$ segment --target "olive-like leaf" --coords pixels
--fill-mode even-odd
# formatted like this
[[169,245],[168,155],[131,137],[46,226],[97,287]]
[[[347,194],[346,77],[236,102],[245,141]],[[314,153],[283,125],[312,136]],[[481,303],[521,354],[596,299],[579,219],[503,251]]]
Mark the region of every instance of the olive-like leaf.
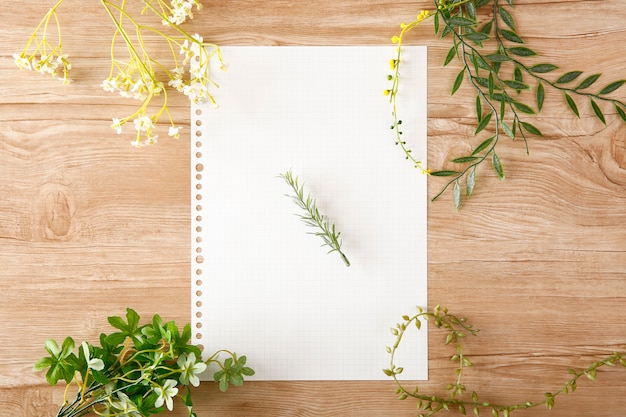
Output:
[[574,80],[579,77],[582,73],[582,71],[572,71],[564,74],[555,81],[556,84],[563,84],[568,83]]
[[488,35],[490,34],[493,26],[493,21],[489,21],[480,28],[479,31],[481,33]]
[[602,111],[596,102],[591,97],[590,102],[592,107],[595,114],[602,123],[606,125],[606,122],[605,117]]
[[524,42],[518,34],[512,31],[503,29],[500,29],[500,34],[506,39],[511,42],[518,43],[524,43]]
[[478,135],[482,130],[484,130],[491,120],[492,114],[491,112],[481,118],[483,119],[479,122],[475,131],[474,135]]
[[614,82],[613,82],[604,87],[599,93],[601,95],[608,94],[616,90],[621,87],[625,82],[626,84],[626,80],[619,80]]
[[526,57],[538,55],[536,52],[529,48],[525,47],[513,47],[507,49],[509,52],[515,55],[523,57]]
[[452,160],[451,162],[460,164],[465,163],[476,161],[480,157],[472,156],[465,156],[463,157],[459,157]]
[[458,175],[459,173],[458,171],[450,170],[442,170],[438,171],[434,171],[430,173],[430,176],[442,177],[446,177]]
[[601,75],[602,74],[594,74],[584,79],[575,89],[576,90],[584,89],[589,87],[596,82]]
[[512,16],[505,8],[501,7],[499,9],[500,16],[507,26],[509,26],[512,30],[516,30],[514,20]]
[[530,70],[535,73],[547,73],[555,70],[558,69],[558,66],[552,64],[546,63],[542,64],[537,64],[531,67]]
[[457,180],[455,183],[453,191],[453,196],[455,207],[458,211],[460,208],[461,201],[461,197],[459,181]]
[[580,116],[578,108],[575,102],[571,96],[569,94],[565,93],[564,94],[565,98],[568,105],[574,114],[579,118],[580,118]]
[[506,135],[513,139],[515,138],[515,135],[512,129],[503,121],[501,121],[500,126],[501,124],[501,128],[502,128]]
[[512,59],[511,58],[505,55],[498,53],[493,53],[495,54],[490,54],[486,56],[486,58],[493,62],[502,62],[509,61]]
[[472,32],[464,35],[464,38],[472,41],[476,43],[479,43],[487,40],[491,38],[487,35],[480,32]]
[[471,196],[475,187],[475,177],[476,167],[474,167],[469,174],[467,178],[466,191],[466,196],[469,197]]
[[528,84],[515,80],[503,80],[503,83],[507,85],[509,87],[516,90],[526,90],[531,88]]
[[523,103],[516,101],[512,101],[512,104],[520,111],[527,114],[535,114],[536,112],[529,106]]
[[536,95],[537,107],[540,112],[542,108],[544,103],[545,97],[545,90],[543,85],[540,81],[537,85],[536,91]]
[[479,95],[476,96],[475,105],[477,117],[478,122],[480,123],[483,118],[482,113],[482,106],[481,99]]
[[496,136],[493,136],[485,140],[480,144],[473,150],[471,155],[475,155],[481,152],[487,148],[492,142],[495,137]]
[[434,27],[434,32],[436,36],[439,32],[439,16],[437,12],[434,17],[434,23],[433,21]]
[[499,158],[495,152],[493,152],[492,155],[492,166],[498,177],[501,180],[505,178],[504,172]]
[[454,44],[452,47],[449,51],[446,57],[443,65],[444,67],[448,65],[456,55],[458,45]]
[[543,136],[542,132],[536,127],[530,123],[526,122],[521,122],[520,120],[520,124],[524,129],[525,130],[530,133],[537,136]]
[[476,7],[472,1],[465,3],[465,7],[468,15],[471,19],[476,20]]
[[460,87],[463,81],[464,77],[464,70],[461,70],[457,76],[454,83],[451,94],[453,96]]
[[615,108],[618,114],[623,121],[626,122],[626,112],[617,104],[615,104]]
[[473,26],[477,23],[475,22],[477,21],[460,16],[454,16],[447,20],[447,22],[452,26],[462,26],[460,27],[469,26]]

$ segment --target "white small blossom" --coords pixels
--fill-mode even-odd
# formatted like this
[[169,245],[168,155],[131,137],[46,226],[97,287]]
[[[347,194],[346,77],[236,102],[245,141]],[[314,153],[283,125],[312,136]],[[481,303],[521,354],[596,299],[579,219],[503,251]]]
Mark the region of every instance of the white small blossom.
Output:
[[12,55],[14,59],[16,65],[21,69],[25,69],[32,70],[32,66],[30,60],[24,56],[16,53]]
[[192,352],[187,357],[181,356],[178,358],[177,365],[182,370],[179,380],[182,384],[190,384],[196,387],[200,384],[198,375],[206,370],[207,366],[204,362],[197,362],[195,354]]
[[131,401],[127,395],[122,392],[117,393],[118,400],[114,401],[111,401],[111,406],[116,410],[122,412],[121,416],[132,417],[140,417],[142,416],[139,412],[137,407],[135,403]]
[[168,132],[168,136],[176,138],[179,138],[180,136],[180,127],[174,126],[170,126]]
[[155,403],[155,407],[161,407],[165,403],[167,407],[170,412],[173,408],[173,398],[178,392],[178,388],[176,388],[177,381],[171,379],[165,381],[164,386],[158,386],[153,389],[158,396],[158,397]]
[[136,130],[140,132],[148,132],[152,130],[154,126],[151,118],[147,116],[142,116],[134,119],[134,125]]
[[90,355],[88,346],[87,342],[83,341],[81,346],[86,360],[88,369],[91,369],[96,371],[100,371],[105,368],[104,367],[104,363],[101,359],[97,358],[90,358]]
[[111,124],[111,128],[115,129],[117,134],[121,134],[122,132],[122,126],[119,118],[114,118],[112,119],[113,123]]

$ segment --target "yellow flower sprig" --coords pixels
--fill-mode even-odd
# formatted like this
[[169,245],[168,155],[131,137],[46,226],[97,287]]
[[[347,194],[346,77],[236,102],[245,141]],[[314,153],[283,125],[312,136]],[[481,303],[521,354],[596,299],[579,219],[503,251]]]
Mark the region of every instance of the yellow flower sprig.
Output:
[[395,134],[396,138],[396,145],[400,146],[404,154],[406,159],[411,161],[415,167],[425,174],[429,175],[431,171],[423,166],[422,161],[416,158],[402,137],[402,132],[401,128],[402,120],[398,118],[397,105],[397,96],[399,88],[400,72],[401,52],[402,42],[406,33],[418,26],[424,20],[432,16],[428,10],[422,10],[415,20],[409,24],[401,23],[401,33],[397,36],[392,36],[392,42],[397,45],[397,57],[389,61],[390,69],[394,74],[388,76],[388,80],[392,81],[391,87],[383,92],[385,96],[389,96],[392,109],[393,123],[391,127]]
[[[198,0],[172,0],[168,3],[164,0],[142,0],[144,7],[141,14],[149,12],[174,34],[167,33],[151,24],[144,23],[127,11],[127,0],[99,0],[115,27],[111,43],[111,65],[109,75],[100,85],[105,91],[117,93],[124,97],[138,100],[142,103],[134,113],[122,118],[114,117],[111,127],[120,135],[125,124],[132,121],[137,137],[130,143],[137,147],[156,143],[158,139],[154,128],[165,113],[169,121],[168,137],[179,138],[181,127],[175,124],[168,109],[168,89],[173,89],[185,95],[194,103],[216,102],[209,89],[218,86],[209,76],[209,62],[216,58],[220,68],[224,69],[220,48],[216,44],[206,43],[199,34],[191,35],[179,26],[187,20],[193,18],[193,6],[197,10],[203,7]],[[37,71],[58,78],[58,71],[63,71],[62,81],[70,83],[69,72],[71,65],[62,50],[61,31],[57,10],[65,0],[60,0],[44,17],[30,38],[22,52],[13,56],[19,68]],[[171,52],[173,68],[153,58],[147,50],[143,36],[148,33],[159,36]],[[49,28],[52,21],[56,24],[58,43],[54,46],[50,43]],[[152,110],[152,105],[158,96],[161,100],[156,110]],[[190,73],[185,77],[186,67]]]

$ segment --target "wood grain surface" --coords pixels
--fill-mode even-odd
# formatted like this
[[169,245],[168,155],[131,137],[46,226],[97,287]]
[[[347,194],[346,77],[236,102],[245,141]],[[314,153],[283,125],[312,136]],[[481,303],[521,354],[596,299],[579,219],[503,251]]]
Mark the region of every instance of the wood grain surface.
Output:
[[[155,313],[184,324],[190,320],[190,192],[189,139],[163,140],[156,146],[140,150],[129,147],[130,138],[113,134],[109,126],[111,118],[128,113],[135,104],[102,91],[99,85],[108,74],[111,25],[98,1],[67,0],[60,14],[64,32],[64,48],[72,60],[74,83],[69,86],[16,68],[11,55],[21,49],[52,1],[14,0],[0,5],[0,415],[11,417],[54,416],[62,397],[62,387],[48,387],[42,374],[31,371],[33,363],[44,354],[43,343],[46,337],[96,341],[100,331],[108,331],[107,316],[123,314],[126,307],[133,307],[146,318]],[[428,207],[429,305],[443,304],[481,328],[480,335],[466,342],[466,352],[476,363],[466,374],[466,385],[491,401],[537,400],[566,381],[568,367],[581,367],[626,346],[626,125],[608,111],[605,127],[582,104],[580,121],[567,111],[560,96],[549,93],[544,111],[532,120],[546,135],[529,141],[529,156],[522,142],[504,140],[499,147],[507,178],[501,183],[487,167],[479,169],[476,193],[457,214],[448,194]],[[207,0],[187,29],[221,45],[328,45],[389,44],[401,21],[408,21],[431,3],[419,0]],[[514,16],[527,44],[562,69],[602,73],[606,80],[625,78],[626,10],[621,0],[515,0]],[[417,416],[416,403],[396,400],[393,382],[254,382],[221,394],[210,382],[194,390],[198,416]],[[453,167],[447,161],[476,145],[472,90],[464,87],[452,98],[449,92],[459,64],[441,68],[449,44],[433,38],[431,22],[409,37],[408,43],[429,45],[429,160],[433,167]],[[582,381],[575,394],[558,399],[554,410],[519,411],[519,416],[626,416],[626,369],[608,368],[599,372],[598,382]],[[455,372],[441,333],[430,328],[430,381],[419,384],[422,390],[440,394]],[[188,126],[190,118],[187,98],[174,96],[170,105],[175,122]],[[428,194],[435,195],[444,182],[430,177]],[[182,409],[167,415],[186,416]]]

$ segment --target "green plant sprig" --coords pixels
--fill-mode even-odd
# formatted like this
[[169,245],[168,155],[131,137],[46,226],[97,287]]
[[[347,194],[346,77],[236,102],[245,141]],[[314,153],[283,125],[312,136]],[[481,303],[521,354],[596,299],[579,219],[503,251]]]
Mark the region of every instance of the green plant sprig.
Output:
[[330,223],[327,217],[319,212],[315,201],[308,192],[305,197],[304,184],[300,185],[298,177],[293,175],[291,170],[279,175],[291,188],[294,194],[288,196],[306,213],[302,215],[298,215],[306,225],[318,229],[318,232],[309,232],[312,234],[321,237],[324,242],[322,246],[327,246],[331,249],[327,253],[337,252],[346,266],[350,266],[350,262],[341,249],[342,242],[340,238],[340,232],[336,231],[335,225]]
[[[596,118],[606,125],[606,114],[599,103],[606,103],[611,105],[622,121],[626,122],[626,103],[608,96],[626,83],[624,79],[611,82],[594,92],[590,90],[602,76],[598,73],[583,76],[583,71],[568,71],[552,81],[544,75],[559,69],[557,65],[546,63],[526,63],[528,59],[533,59],[539,55],[527,46],[520,35],[514,18],[510,11],[514,0],[506,0],[506,4],[500,0],[434,0],[435,12],[422,11],[412,23],[401,25],[402,32],[391,40],[398,45],[396,60],[392,60],[393,75],[387,77],[393,82],[391,88],[384,93],[390,95],[393,106],[393,128],[396,134],[396,142],[409,160],[424,173],[450,179],[432,199],[438,198],[453,184],[453,200],[458,210],[462,202],[461,181],[465,178],[465,197],[469,198],[473,193],[476,183],[476,167],[489,160],[498,178],[505,179],[504,168],[495,150],[502,133],[511,139],[522,138],[528,154],[528,138],[532,136],[543,136],[541,130],[525,119],[530,116],[541,112],[546,96],[545,91],[547,87],[560,92],[567,106],[576,117],[580,118],[580,110],[574,97],[581,97],[587,100]],[[477,124],[474,135],[478,135],[489,126],[493,126],[493,132],[468,154],[452,159],[452,163],[466,165],[462,170],[432,170],[422,167],[402,138],[401,121],[397,115],[396,97],[400,78],[401,46],[406,33],[414,29],[426,18],[433,18],[435,35],[444,38],[449,38],[453,41],[444,61],[446,67],[455,57],[460,61],[462,68],[455,78],[451,91],[453,96],[467,79],[476,92],[475,104]],[[491,4],[490,18],[479,24],[477,10]],[[533,91],[533,105],[528,104],[522,100],[523,93]],[[489,52],[482,52],[487,44],[495,48]],[[503,68],[511,70],[506,74]]]
[[[599,361],[593,363],[583,370],[567,369],[571,377],[561,388],[553,392],[545,392],[542,399],[511,404],[500,404],[492,402],[486,400],[475,391],[471,391],[470,399],[466,396],[467,388],[462,382],[462,376],[465,368],[473,366],[472,362],[463,352],[462,341],[467,335],[476,336],[480,331],[467,322],[467,318],[460,318],[449,313],[447,309],[438,305],[430,312],[417,307],[417,313],[412,316],[405,315],[402,322],[395,325],[390,330],[395,339],[394,345],[385,348],[390,355],[390,363],[389,368],[382,370],[386,375],[394,379],[396,386],[396,392],[398,399],[403,400],[410,398],[417,400],[417,407],[425,411],[419,417],[428,417],[436,414],[443,410],[448,411],[456,409],[465,416],[470,411],[477,417],[483,412],[487,412],[493,417],[509,417],[514,411],[543,406],[550,410],[554,407],[556,398],[560,395],[568,395],[576,390],[578,380],[583,377],[596,381],[598,369],[606,366],[611,367],[619,364],[626,368],[626,352],[616,352]],[[398,377],[403,371],[403,367],[398,366],[395,362],[395,355],[406,332],[411,328],[421,329],[422,321],[433,321],[436,328],[447,331],[445,345],[455,344],[455,353],[450,357],[451,361],[458,364],[455,373],[456,377],[454,381],[445,385],[445,391],[449,391],[449,396],[420,393],[418,385],[411,389],[404,386]]]
[[[83,341],[76,355],[74,340],[70,337],[65,338],[60,347],[52,338],[46,341],[45,348],[49,355],[40,359],[34,366],[35,371],[47,370],[46,379],[50,385],[56,385],[60,380],[66,383],[64,402],[57,413],[57,417],[79,417],[93,413],[108,417],[146,417],[166,409],[173,410],[173,398],[179,397],[187,408],[190,417],[194,417],[190,386],[199,386],[199,376],[211,363],[219,366],[213,377],[221,391],[226,391],[230,385],[238,386],[243,384],[245,376],[253,375],[254,371],[246,366],[246,357],[237,355],[227,350],[219,350],[204,362],[200,359],[201,351],[197,346],[191,345],[191,327],[186,323],[181,334],[174,321],[164,323],[159,315],[154,315],[151,324],[139,325],[140,317],[133,309],[127,309],[126,320],[116,316],[108,318],[110,325],[119,331],[100,335],[100,347]],[[73,401],[68,399],[69,389],[76,384],[76,393]],[[218,356],[226,354],[226,359],[222,360]]]

